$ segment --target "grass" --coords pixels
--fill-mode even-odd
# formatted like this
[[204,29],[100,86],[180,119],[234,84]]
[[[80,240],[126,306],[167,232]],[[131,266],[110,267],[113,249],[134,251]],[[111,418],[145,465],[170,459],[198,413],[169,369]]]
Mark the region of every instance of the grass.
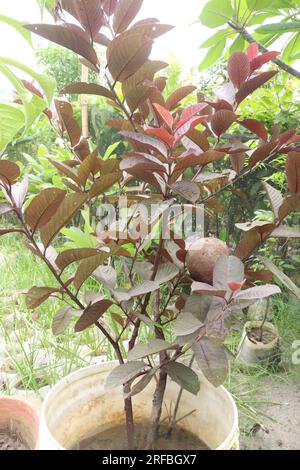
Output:
[[[18,388],[36,391],[47,385],[52,385],[71,372],[90,363],[93,357],[104,355],[110,360],[115,359],[114,352],[97,330],[92,328],[79,335],[75,334],[71,325],[63,336],[54,337],[51,328],[53,315],[63,306],[59,300],[53,299],[46,302],[33,313],[26,308],[24,297],[19,293],[35,285],[55,285],[52,274],[45,269],[43,262],[35,257],[29,250],[25,249],[20,238],[13,235],[0,237],[0,273],[1,277],[0,294],[0,350],[5,339],[6,359],[12,370],[18,373],[21,383]],[[299,382],[300,378],[300,366],[292,366],[293,342],[300,339],[300,314],[297,303],[287,296],[283,296],[272,299],[272,304],[270,320],[277,326],[281,340],[281,359],[271,367],[243,367],[232,361],[226,385],[234,397],[239,408],[242,434],[250,436],[256,425],[264,426],[269,417],[261,411],[262,401],[256,398],[264,385],[264,379],[271,376],[277,380]],[[227,346],[235,353],[240,340],[240,333],[231,333]],[[141,340],[146,341],[149,336],[149,330],[145,325],[141,330]],[[88,281],[87,289],[94,290],[100,289],[94,281]],[[10,386],[0,393],[12,393]]]

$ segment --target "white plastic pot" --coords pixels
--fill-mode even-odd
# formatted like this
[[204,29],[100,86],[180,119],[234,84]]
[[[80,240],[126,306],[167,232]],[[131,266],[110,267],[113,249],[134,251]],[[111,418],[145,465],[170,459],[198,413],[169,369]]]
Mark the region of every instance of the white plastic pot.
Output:
[[[63,450],[75,448],[81,442],[124,422],[124,406],[122,388],[114,390],[108,392],[104,390],[104,383],[107,375],[116,364],[108,363],[84,368],[68,376],[58,383],[47,396],[43,404],[40,431],[40,450]],[[180,414],[183,416],[195,409],[197,411],[181,422],[183,428],[199,437],[209,448],[217,450],[225,450],[238,449],[239,443],[238,415],[236,406],[232,397],[223,387],[215,388],[201,377],[201,388],[197,397],[185,391],[181,400]],[[155,386],[154,380],[142,393],[133,398],[135,420],[148,420],[151,412],[153,390]],[[174,407],[180,387],[173,382],[168,382],[164,410],[170,408],[171,402]]]
[[264,325],[264,331],[267,331],[274,335],[274,339],[270,342],[266,344],[261,343],[257,344],[253,343],[248,337],[249,333],[252,329],[261,327],[262,321],[251,321],[247,322],[244,328],[243,335],[238,349],[237,360],[242,363],[252,365],[263,363],[267,363],[275,357],[278,352],[279,348],[279,339],[278,332],[275,326],[267,321]]

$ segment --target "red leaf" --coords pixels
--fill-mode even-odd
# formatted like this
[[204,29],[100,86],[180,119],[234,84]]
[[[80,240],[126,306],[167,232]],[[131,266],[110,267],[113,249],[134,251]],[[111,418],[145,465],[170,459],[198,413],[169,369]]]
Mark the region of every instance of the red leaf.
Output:
[[166,129],[162,128],[156,128],[148,127],[144,130],[148,133],[153,135],[159,139],[166,144],[169,148],[173,148],[175,142],[175,138],[170,134],[169,133]]
[[244,281],[240,282],[229,282],[228,285],[229,289],[230,289],[234,292],[239,291],[244,285],[246,281],[245,279]]
[[249,59],[245,53],[241,52],[234,52],[230,58],[228,64],[228,74],[231,81],[236,88],[240,89],[249,76],[250,74],[250,63]]
[[185,86],[180,88],[173,93],[171,95],[167,100],[166,103],[166,108],[170,110],[173,110],[180,102],[181,101],[194,91],[196,90],[196,86]]
[[257,57],[259,53],[259,49],[257,44],[255,43],[251,43],[247,49],[247,51],[246,52],[249,59],[251,61]]
[[256,77],[253,78],[244,83],[236,95],[236,99],[238,105],[239,104],[247,97],[256,90],[263,85],[272,78],[279,72],[276,71],[269,71],[261,74]]
[[170,112],[158,103],[153,103],[153,106],[156,111],[159,115],[163,121],[169,128],[172,132],[174,121],[174,120]]
[[176,128],[176,132],[175,136],[177,142],[178,141],[190,131],[190,129],[195,128],[198,124],[202,123],[206,120],[207,116],[203,116],[201,117],[195,117],[186,121],[181,121],[177,124]]
[[229,127],[236,121],[237,117],[232,111],[226,110],[221,110],[216,112],[213,116],[211,120],[211,127],[214,133],[219,137],[226,132]]
[[180,118],[182,120],[189,119],[193,117],[197,114],[198,114],[206,108],[207,108],[207,103],[199,103],[192,105],[182,111]]
[[265,64],[273,59],[279,55],[280,55],[280,52],[272,51],[270,51],[256,57],[251,61],[250,65],[251,69],[251,73],[260,68]]
[[239,121],[239,122],[242,126],[254,133],[263,140],[266,141],[268,140],[268,133],[264,125],[259,121],[255,119],[245,119],[247,120]]

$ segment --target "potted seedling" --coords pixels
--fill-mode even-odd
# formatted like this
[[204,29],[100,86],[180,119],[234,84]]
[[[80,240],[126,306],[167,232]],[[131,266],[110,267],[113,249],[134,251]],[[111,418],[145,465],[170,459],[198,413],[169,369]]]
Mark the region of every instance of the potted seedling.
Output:
[[[154,40],[171,28],[152,19],[134,22],[143,0],[100,1],[68,0],[57,2],[55,10],[56,24],[27,25],[28,29],[77,53],[84,64],[101,74],[107,85],[83,83],[70,84],[62,93],[103,95],[116,114],[108,122],[128,144],[128,151],[120,158],[102,158],[82,135],[71,106],[66,99],[55,100],[51,110],[45,110],[51,123],[68,146],[70,158],[63,163],[51,158],[51,162],[64,177],[65,188],[47,187],[26,204],[26,192],[19,180],[20,168],[8,159],[0,160],[0,182],[8,202],[8,208],[16,217],[16,227],[0,233],[18,232],[25,236],[27,247],[43,261],[53,275],[53,285],[32,287],[26,295],[27,307],[36,309],[49,298],[58,298],[66,304],[53,318],[53,330],[60,335],[76,318],[75,329],[78,333],[95,326],[114,352],[116,362],[89,367],[78,371],[59,382],[48,395],[43,405],[40,438],[40,449],[166,449],[191,448],[231,449],[238,446],[238,428],[236,407],[232,398],[222,386],[228,371],[229,353],[224,345],[238,310],[281,291],[273,284],[257,285],[262,274],[251,269],[255,253],[271,236],[281,236],[288,231],[281,223],[299,204],[299,175],[291,196],[285,199],[271,186],[265,186],[274,210],[274,224],[249,224],[238,246],[231,249],[215,238],[206,238],[199,228],[191,230],[197,214],[213,210],[220,194],[229,190],[258,166],[280,154],[288,154],[288,160],[298,165],[300,155],[295,151],[296,131],[281,134],[273,129],[273,135],[256,119],[239,119],[238,107],[250,94],[273,77],[277,71],[261,72],[260,68],[270,58],[251,45],[246,53],[234,53],[228,64],[229,83],[218,91],[215,101],[199,93],[196,98],[194,85],[181,87],[170,95],[166,94],[166,78],[157,74],[168,64],[149,59]],[[84,206],[93,213],[107,214],[95,229],[96,246],[56,251],[58,234]],[[239,142],[227,141],[224,136],[233,124],[249,130],[258,136],[255,146],[250,148]],[[233,167],[215,175],[213,166],[216,161],[225,161]],[[85,282],[90,278],[99,283],[99,291],[90,292]],[[105,49],[107,61],[99,63],[96,44]],[[195,104],[184,106],[184,99],[193,94]],[[129,345],[124,351],[124,339]]]
[[264,364],[269,365],[274,362],[275,357],[278,355],[279,349],[279,335],[275,326],[271,323],[267,321],[268,317],[270,302],[268,298],[265,314],[263,321],[250,321],[246,323],[241,341],[238,349],[237,360],[243,363],[251,365],[260,365]]

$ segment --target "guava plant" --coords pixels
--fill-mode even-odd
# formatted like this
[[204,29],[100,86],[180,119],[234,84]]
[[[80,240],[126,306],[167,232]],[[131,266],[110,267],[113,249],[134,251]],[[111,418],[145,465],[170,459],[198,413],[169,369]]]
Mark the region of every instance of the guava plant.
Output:
[[[154,40],[171,29],[153,18],[133,23],[143,3],[139,0],[67,0],[55,3],[55,24],[26,25],[28,29],[77,53],[81,61],[106,80],[107,85],[80,83],[70,84],[61,93],[93,94],[107,97],[107,105],[115,109],[115,118],[108,121],[128,143],[128,151],[120,159],[102,158],[82,135],[80,127],[73,116],[72,107],[65,99],[56,99],[46,115],[73,154],[73,158],[64,162],[50,160],[64,179],[65,189],[50,187],[40,192],[27,204],[25,183],[19,182],[20,168],[8,158],[0,161],[0,183],[7,201],[0,206],[0,214],[11,213],[16,215],[16,227],[0,230],[1,235],[18,232],[22,234],[29,249],[44,262],[53,275],[53,286],[33,286],[26,295],[27,307],[34,310],[49,298],[58,297],[67,305],[54,316],[53,325],[54,332],[61,335],[75,316],[77,333],[95,325],[112,347],[120,364],[108,376],[106,389],[124,386],[124,402],[129,450],[136,447],[134,412],[131,398],[156,381],[146,447],[155,449],[168,377],[189,393],[197,394],[200,386],[199,377],[194,368],[195,363],[216,388],[223,383],[227,375],[229,355],[224,343],[238,312],[255,301],[280,292],[279,286],[264,283],[272,281],[272,271],[291,287],[290,283],[266,260],[269,269],[254,270],[255,253],[269,237],[299,238],[299,230],[282,225],[286,217],[300,206],[300,154],[294,145],[300,138],[294,129],[282,134],[275,128],[270,132],[254,117],[241,120],[238,113],[239,104],[275,75],[277,71],[260,71],[271,56],[262,54],[252,44],[246,53],[236,52],[231,56],[228,66],[229,82],[216,92],[216,101],[210,101],[193,86],[180,87],[170,96],[165,96],[166,79],[157,73],[168,64],[149,58]],[[274,212],[274,223],[248,222],[238,226],[245,233],[237,247],[228,247],[216,239],[192,240],[177,236],[172,219],[168,220],[169,238],[164,237],[163,220],[165,212],[176,204],[199,207],[202,203],[207,217],[216,209],[220,192],[233,190],[236,182],[279,154],[287,155],[288,192],[285,198],[268,183],[264,186]],[[117,221],[100,223],[95,232],[96,246],[59,251],[61,230],[70,224],[84,206],[97,213],[108,202],[117,208]],[[259,138],[251,148],[223,137],[232,125],[244,127]],[[118,203],[121,196],[127,196],[129,216],[124,219]],[[89,292],[86,282],[90,278],[96,279],[101,285],[99,292]],[[142,206],[156,204],[156,209],[149,218],[141,216]],[[140,327],[147,328],[152,339],[143,344],[139,339]],[[221,160],[229,167],[220,174],[214,171],[214,162]],[[99,63],[96,43],[106,50],[106,62]],[[193,93],[195,97],[194,104],[184,108],[182,101]],[[126,354],[121,346],[125,336],[130,338]],[[176,409],[180,413],[180,392]]]

